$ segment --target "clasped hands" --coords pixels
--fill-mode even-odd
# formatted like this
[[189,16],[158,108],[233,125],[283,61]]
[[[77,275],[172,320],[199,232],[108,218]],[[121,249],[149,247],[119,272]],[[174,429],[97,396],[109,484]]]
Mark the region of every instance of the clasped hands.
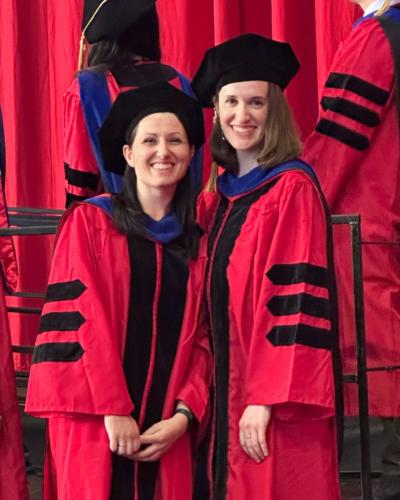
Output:
[[[188,425],[188,420],[186,416],[179,413],[168,419],[162,420],[153,425],[140,435],[139,428],[134,418],[130,416],[105,416],[104,419],[105,428],[109,439],[110,450],[118,455],[126,457],[135,460],[147,462],[156,461],[171,447],[174,442],[178,439],[186,432]],[[140,450],[142,445],[146,445],[146,449]]]

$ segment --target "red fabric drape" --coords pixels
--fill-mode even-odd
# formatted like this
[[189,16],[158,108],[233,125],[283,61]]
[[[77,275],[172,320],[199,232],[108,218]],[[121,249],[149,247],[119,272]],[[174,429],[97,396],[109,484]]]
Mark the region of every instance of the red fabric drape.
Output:
[[[62,95],[73,78],[76,67],[83,0],[38,0],[34,2],[22,2],[18,0],[0,0],[0,104],[3,110],[6,143],[7,171],[6,189],[10,205],[58,208],[64,207],[62,140]],[[255,32],[291,42],[302,64],[302,68],[287,93],[305,139],[316,121],[318,106],[318,90],[323,82],[337,46],[349,30],[357,14],[349,0],[337,0],[333,2],[286,0],[204,0],[197,2],[190,0],[158,0],[164,60],[188,75],[192,75],[206,49],[232,36],[245,32]],[[19,239],[18,250],[21,274],[20,289],[29,290],[44,289],[51,249],[48,238]],[[30,343],[37,322],[33,319],[34,327],[12,324],[13,340]]]

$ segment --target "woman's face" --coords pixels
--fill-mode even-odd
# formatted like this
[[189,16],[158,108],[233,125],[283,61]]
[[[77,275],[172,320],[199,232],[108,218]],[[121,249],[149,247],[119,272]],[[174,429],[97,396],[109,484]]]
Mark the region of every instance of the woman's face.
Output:
[[234,149],[246,151],[257,151],[264,136],[268,107],[268,82],[262,81],[247,81],[243,82],[237,82],[228,84],[222,87],[218,95],[216,106],[224,136]]
[[123,153],[129,166],[135,169],[138,190],[143,186],[155,188],[171,187],[175,185],[185,176],[195,149],[189,144],[187,134],[180,120],[173,113],[163,112],[148,115],[141,120],[136,128],[136,135],[131,145],[124,145]]

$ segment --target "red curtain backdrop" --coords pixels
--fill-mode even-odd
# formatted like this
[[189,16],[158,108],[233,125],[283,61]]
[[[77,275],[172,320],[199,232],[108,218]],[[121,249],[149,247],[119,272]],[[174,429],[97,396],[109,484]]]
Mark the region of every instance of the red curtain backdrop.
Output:
[[[3,113],[5,133],[7,166],[6,191],[9,205],[37,207],[64,208],[62,141],[62,95],[73,78],[77,62],[83,0],[0,0],[0,103]],[[288,96],[305,139],[316,121],[318,109],[318,94],[338,45],[348,32],[354,19],[360,14],[349,0],[336,0],[331,2],[316,0],[159,0],[157,4],[160,17],[163,59],[191,77],[206,49],[230,37],[246,32],[254,32],[292,43],[303,67],[288,91]],[[21,272],[20,290],[44,290],[51,249],[48,238],[18,239],[18,250]],[[21,326],[13,328],[14,342],[30,343],[36,325],[27,328]]]

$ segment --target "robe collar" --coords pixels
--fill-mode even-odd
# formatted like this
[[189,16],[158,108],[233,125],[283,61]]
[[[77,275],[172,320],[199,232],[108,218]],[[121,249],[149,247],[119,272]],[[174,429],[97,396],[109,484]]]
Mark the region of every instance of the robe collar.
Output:
[[153,219],[149,216],[145,214],[144,224],[147,232],[152,239],[160,243],[166,244],[169,243],[177,238],[182,235],[182,227],[177,218],[176,215],[170,212],[161,219],[157,221]]
[[271,168],[266,169],[259,166],[254,167],[251,171],[244,175],[239,177],[233,173],[226,171],[217,179],[217,186],[219,193],[228,198],[236,197],[253,191],[262,186],[280,174],[290,170],[301,170],[305,172],[315,180],[316,180],[316,175],[311,166],[301,160],[297,159],[277,165]]
[[[149,238],[160,243],[165,244],[169,243],[182,235],[183,231],[182,227],[177,218],[176,215],[171,212],[158,221],[153,219],[147,215],[144,216],[144,225]],[[85,202],[96,206],[102,209],[108,216],[112,217],[112,209],[111,196],[108,194],[104,195],[101,195],[85,200]]]
[[[353,28],[357,26],[367,20],[373,18],[378,10],[382,5],[383,4],[383,0],[376,0],[365,10],[363,16],[354,22],[356,23],[353,24]],[[392,6],[396,5],[400,3],[400,0],[391,0],[390,5]]]

